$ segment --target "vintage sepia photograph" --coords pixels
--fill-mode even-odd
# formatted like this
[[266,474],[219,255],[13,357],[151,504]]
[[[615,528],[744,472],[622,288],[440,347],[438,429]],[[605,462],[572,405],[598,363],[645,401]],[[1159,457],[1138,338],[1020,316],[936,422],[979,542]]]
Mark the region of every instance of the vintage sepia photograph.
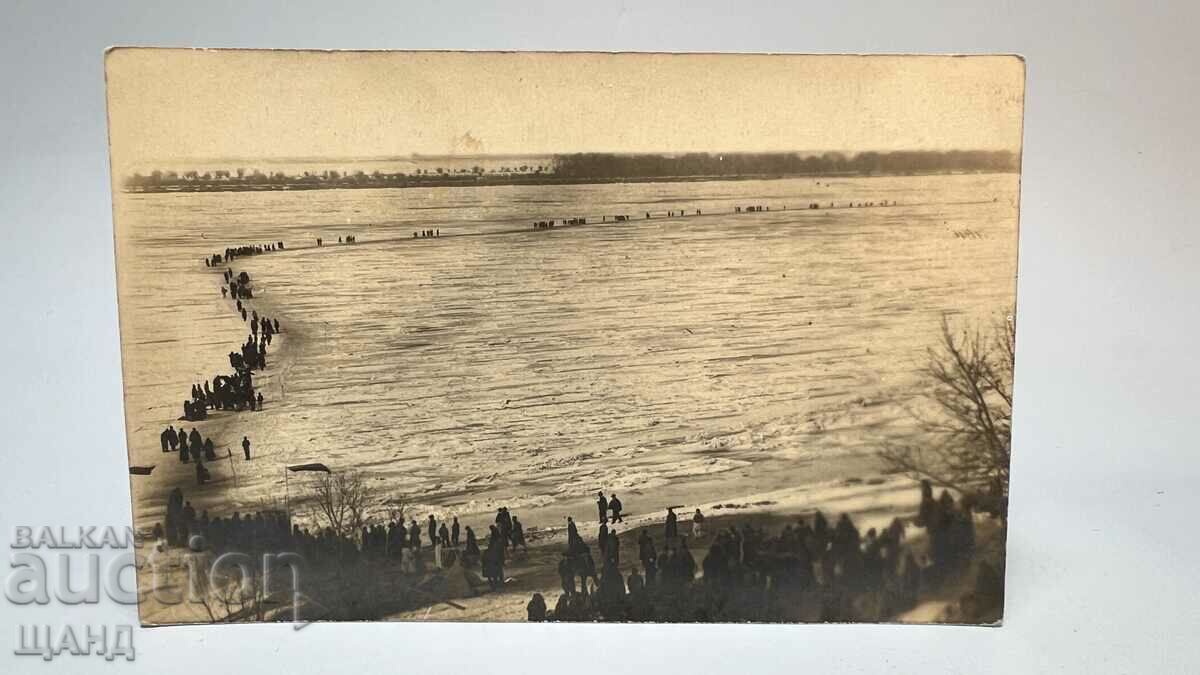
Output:
[[105,56],[116,266],[139,612],[142,624],[351,621],[821,623],[825,622],[1000,624],[1003,616],[1016,324],[1017,250],[1025,63],[1018,56],[306,51],[115,48]]

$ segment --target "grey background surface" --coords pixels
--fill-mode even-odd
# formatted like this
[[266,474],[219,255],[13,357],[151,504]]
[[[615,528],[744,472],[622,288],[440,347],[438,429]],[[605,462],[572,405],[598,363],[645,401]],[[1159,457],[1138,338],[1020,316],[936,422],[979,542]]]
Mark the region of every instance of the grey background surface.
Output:
[[113,44],[227,47],[853,52],[1014,52],[1026,55],[1028,68],[1020,255],[1018,373],[1006,624],[1002,629],[876,626],[610,626],[365,624],[357,625],[202,627],[137,630],[137,662],[106,664],[101,658],[61,656],[51,663],[15,655],[17,624],[137,623],[131,605],[17,607],[0,598],[0,672],[78,672],[102,668],[133,672],[521,672],[846,672],[1094,673],[1196,672],[1200,664],[1194,633],[1200,626],[1193,517],[1199,505],[1193,425],[1197,416],[1197,230],[1198,83],[1195,35],[1200,12],[1195,3],[1042,2],[613,3],[374,3],[370,2],[0,3],[0,287],[3,291],[3,377],[0,392],[0,547],[7,549],[17,525],[121,525],[129,518],[106,140],[102,51]]

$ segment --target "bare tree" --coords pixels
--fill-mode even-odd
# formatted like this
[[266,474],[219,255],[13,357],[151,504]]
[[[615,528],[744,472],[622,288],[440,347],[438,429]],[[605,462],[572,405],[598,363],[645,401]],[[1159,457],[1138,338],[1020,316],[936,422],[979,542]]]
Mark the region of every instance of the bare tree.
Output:
[[361,474],[354,472],[324,473],[312,482],[310,498],[314,506],[318,520],[322,522],[338,537],[352,538],[358,533],[365,521],[365,514],[369,499],[369,489]]
[[1015,320],[1009,319],[993,326],[989,334],[977,328],[955,333],[943,318],[941,345],[929,350],[930,359],[927,371],[930,387],[926,394],[935,414],[913,413],[927,440],[922,446],[891,446],[880,453],[891,468],[954,490],[971,499],[976,508],[1004,519],[1007,511],[1011,446],[1012,388],[1015,357]]

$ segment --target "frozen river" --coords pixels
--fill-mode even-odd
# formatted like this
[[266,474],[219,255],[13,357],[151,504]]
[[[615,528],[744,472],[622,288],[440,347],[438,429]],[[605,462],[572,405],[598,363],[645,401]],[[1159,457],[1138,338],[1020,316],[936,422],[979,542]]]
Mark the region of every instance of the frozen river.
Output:
[[[166,490],[181,484],[196,505],[221,514],[284,500],[283,465],[319,461],[335,468],[367,471],[380,496],[443,512],[482,513],[502,502],[521,510],[587,496],[599,488],[627,493],[672,487],[734,471],[747,480],[803,483],[811,463],[869,454],[913,431],[906,408],[915,405],[928,348],[937,344],[943,314],[964,322],[994,320],[1012,308],[1015,292],[1018,176],[1008,174],[515,187],[122,195],[118,239],[122,334],[131,464],[159,464],[152,477],[132,477],[139,526],[159,517]],[[280,240],[289,250],[235,261],[254,281],[253,309],[280,320],[285,333],[273,346],[266,375],[258,379],[267,403],[264,412],[220,413],[195,426],[224,452],[247,434],[255,446],[255,461],[212,465],[215,482],[197,489],[191,467],[159,452],[159,432],[177,418],[191,384],[228,371],[228,357],[249,331],[219,291],[220,274],[203,266],[202,257],[229,246]],[[520,232],[536,219],[588,217],[587,227]],[[734,214],[735,205],[768,205],[770,211]],[[420,229],[440,229],[439,239],[410,239]],[[630,222],[599,222],[603,214],[630,214]],[[332,244],[351,233],[358,245]]]

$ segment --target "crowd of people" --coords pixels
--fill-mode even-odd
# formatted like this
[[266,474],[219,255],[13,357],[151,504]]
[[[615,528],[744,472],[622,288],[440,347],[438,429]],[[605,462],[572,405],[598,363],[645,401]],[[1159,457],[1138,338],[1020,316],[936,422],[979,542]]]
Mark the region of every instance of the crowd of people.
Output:
[[[971,505],[944,492],[934,500],[930,484],[924,483],[920,511],[912,524],[927,531],[927,555],[905,544],[905,524],[897,518],[881,531],[871,528],[863,536],[848,515],[842,514],[832,526],[820,511],[789,524],[773,535],[747,522],[714,532],[699,564],[687,536],[681,536],[675,511],[668,508],[660,548],[646,528],[637,537],[637,566],[629,565],[623,574],[619,540],[602,519],[598,544],[602,564],[598,573],[590,563],[591,553],[569,523],[568,544],[559,566],[562,592],[552,610],[541,595],[536,593],[527,606],[529,620],[588,621],[855,621],[889,619],[915,605],[922,591],[937,587],[967,567],[974,556],[975,534]],[[693,537],[705,538],[703,513],[693,515]],[[994,570],[988,581],[994,587]]]
[[[483,549],[471,526],[461,527],[457,516],[440,522],[430,513],[423,527],[413,518],[407,526],[402,515],[383,523],[366,524],[355,535],[336,536],[331,528],[317,528],[312,532],[295,524],[288,533],[287,517],[276,511],[270,511],[210,519],[206,511],[197,516],[189,501],[184,503],[181,488],[175,488],[168,497],[165,524],[155,524],[154,535],[171,546],[187,546],[194,535],[204,536],[210,549],[218,553],[228,550],[254,553],[273,545],[275,553],[285,550],[300,552],[309,561],[337,561],[341,564],[354,563],[361,558],[395,561],[406,575],[448,568],[456,562],[466,569],[480,569],[493,588],[503,586],[507,551],[528,551],[524,528],[518,517],[505,506],[498,509]],[[163,432],[164,447],[181,447],[181,461],[200,461],[200,455],[191,455],[190,446],[201,446],[206,460],[216,459],[211,440],[203,440],[195,428],[188,434],[172,427]],[[213,537],[213,525],[219,528],[248,530],[245,537]],[[243,438],[246,460],[250,458],[249,441]],[[247,548],[239,549],[229,544],[244,544]]]
[[428,229],[426,230],[414,231],[411,237],[415,239],[420,238],[440,238],[440,229]]
[[169,546],[189,547],[198,545],[192,538],[198,536],[203,538],[203,547],[216,553],[231,551],[252,554],[267,552],[277,553],[292,549],[295,544],[295,535],[290,531],[287,515],[281,511],[269,510],[243,514],[235,511],[231,516],[210,518],[207,509],[198,513],[189,500],[185,501],[182,489],[177,487],[169,493],[164,523],[156,523],[153,529],[154,537]]
[[[573,519],[567,518],[567,541],[557,567],[562,591],[552,608],[541,593],[535,593],[526,607],[529,621],[877,621],[893,619],[969,568],[975,553],[975,526],[970,502],[944,491],[936,498],[926,482],[918,514],[909,522],[927,535],[920,543],[907,542],[906,523],[898,518],[881,530],[868,529],[864,535],[846,513],[831,523],[821,511],[793,520],[774,533],[748,519],[707,533],[702,511],[693,512],[690,535],[684,535],[673,506],[659,526],[641,527],[625,553],[615,524],[623,521],[621,501],[605,495],[594,546],[583,540]],[[455,517],[441,522],[432,514],[422,523],[399,516],[338,537],[331,528],[308,529],[289,523],[286,513],[267,511],[212,518],[205,512],[197,514],[178,487],[169,495],[165,523],[155,525],[154,534],[171,546],[187,546],[199,534],[213,552],[299,552],[309,563],[345,566],[367,561],[390,565],[417,584],[442,578],[452,598],[505,587],[505,568],[510,554],[527,548],[523,523],[505,507],[498,510],[484,541]],[[971,605],[995,605],[1002,594],[1002,573],[980,564]]]

